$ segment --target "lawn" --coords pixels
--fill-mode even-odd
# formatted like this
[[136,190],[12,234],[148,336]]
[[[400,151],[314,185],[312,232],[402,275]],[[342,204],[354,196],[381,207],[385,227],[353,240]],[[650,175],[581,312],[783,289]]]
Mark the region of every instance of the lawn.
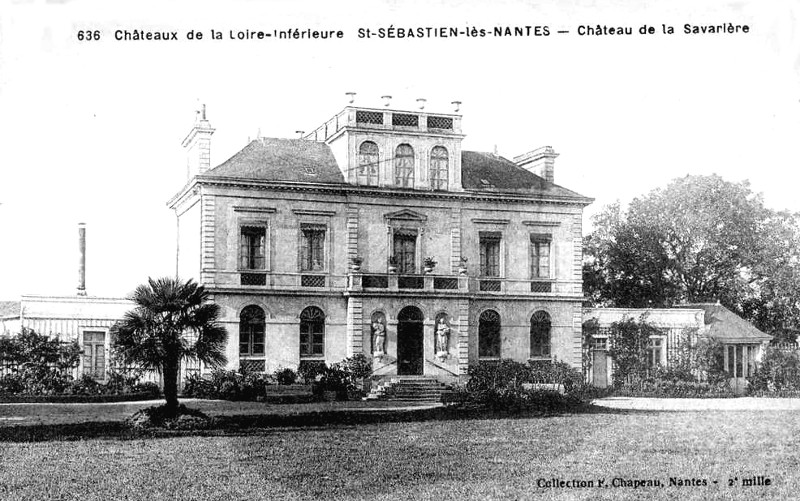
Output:
[[[800,414],[791,411],[657,412],[598,410],[594,412],[551,417],[516,418],[456,417],[450,415],[406,421],[319,425],[303,420],[271,428],[215,430],[204,434],[130,438],[113,437],[39,442],[3,442],[0,446],[0,499],[143,499],[154,500],[195,499],[435,499],[677,499],[792,499],[800,489]],[[614,478],[656,480],[668,486],[670,478],[706,480],[708,486],[558,488],[538,487],[540,480],[611,482]],[[769,477],[771,486],[742,487],[742,479],[757,476]]]

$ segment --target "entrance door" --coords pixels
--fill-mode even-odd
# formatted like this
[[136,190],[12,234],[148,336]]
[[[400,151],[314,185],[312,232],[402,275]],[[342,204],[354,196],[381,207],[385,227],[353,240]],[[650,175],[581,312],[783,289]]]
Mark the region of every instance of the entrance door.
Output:
[[596,387],[601,388],[605,388],[608,386],[607,369],[607,338],[594,338],[592,341],[592,384]]
[[423,370],[424,343],[423,340],[423,317],[421,312],[417,307],[409,306],[401,310],[398,316],[397,355],[398,363],[398,375],[423,375]]
[[593,375],[593,386],[600,388],[605,388],[608,386],[607,375],[607,355],[605,350],[594,350],[593,353],[592,367]]
[[734,345],[725,345],[725,366],[730,378],[730,384],[736,394],[740,394],[744,392],[747,386],[746,378],[753,375],[755,368],[755,361],[757,345],[747,345],[738,344]]

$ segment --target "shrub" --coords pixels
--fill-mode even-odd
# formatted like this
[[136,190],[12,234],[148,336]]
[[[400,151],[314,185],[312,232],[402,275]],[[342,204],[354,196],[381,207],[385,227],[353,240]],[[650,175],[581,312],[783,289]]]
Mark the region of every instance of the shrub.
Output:
[[355,381],[362,380],[369,377],[372,373],[372,360],[363,354],[357,354],[343,360],[340,365],[351,377]]
[[217,398],[217,390],[212,381],[203,377],[197,372],[186,377],[183,389],[183,394],[185,397],[209,399],[213,398]]
[[181,404],[178,408],[172,411],[164,405],[142,409],[126,419],[126,423],[131,427],[138,430],[153,428],[162,428],[173,430],[205,429],[213,425],[214,420],[199,410],[187,408],[186,406]]
[[275,371],[274,376],[276,380],[279,385],[290,385],[295,383],[297,379],[297,373],[293,370],[289,368],[283,368]]
[[262,373],[250,372],[244,375],[231,371],[219,369],[212,372],[210,377],[204,377],[198,374],[192,374],[185,379],[183,391],[183,395],[187,397],[230,400],[234,401],[249,400],[253,401],[266,395],[266,386],[272,384],[271,377]]
[[794,351],[788,352],[768,347],[755,374],[749,378],[749,391],[754,392],[790,392],[800,390],[800,355]]
[[313,388],[312,392],[319,397],[325,392],[336,392],[338,399],[346,399],[348,395],[348,390],[351,386],[351,379],[349,374],[337,364],[330,367],[326,367],[324,371],[318,379],[313,384]]
[[161,396],[161,390],[158,384],[151,382],[141,382],[143,383],[138,383],[131,388],[131,391],[135,393],[146,393],[150,395],[154,398],[157,398]]
[[88,374],[83,374],[76,380],[72,381],[69,390],[68,388],[69,393],[76,395],[95,395],[105,393],[105,388],[90,375]]
[[660,380],[650,378],[642,381],[635,385],[625,386],[614,391],[614,395],[625,396],[638,396],[668,398],[718,398],[733,397],[734,393],[727,382],[692,381],[672,380]]
[[0,395],[11,395],[23,393],[25,388],[24,382],[18,373],[10,373],[0,378]]
[[709,383],[716,384],[727,382],[728,376],[725,369],[724,360],[724,347],[723,343],[717,340],[706,338],[701,338],[697,344],[695,358],[696,368],[700,374],[700,378],[708,381]]
[[327,366],[324,361],[318,360],[301,360],[298,369],[298,376],[302,379],[305,384],[310,384],[314,382],[324,373]]
[[563,409],[574,400],[555,391],[542,390],[529,386],[533,384],[561,384],[565,390],[572,390],[582,385],[582,375],[579,371],[562,362],[534,362],[525,364],[509,360],[501,360],[498,362],[482,363],[469,369],[470,379],[465,388],[467,395],[456,395],[461,401],[490,409],[512,412],[534,410],[549,412]]
[[38,334],[30,329],[24,328],[18,335],[0,340],[0,363],[10,366],[14,372],[3,377],[3,381],[0,385],[0,391],[7,393],[37,395],[46,395],[62,393],[69,388],[72,381],[71,372],[78,366],[82,352],[77,342],[63,342],[45,335]]

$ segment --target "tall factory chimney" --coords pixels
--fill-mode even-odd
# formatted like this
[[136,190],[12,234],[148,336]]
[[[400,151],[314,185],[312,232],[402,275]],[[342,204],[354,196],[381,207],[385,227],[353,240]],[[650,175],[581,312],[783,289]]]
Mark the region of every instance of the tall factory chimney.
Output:
[[86,296],[85,270],[86,266],[86,230],[85,223],[78,223],[79,249],[79,257],[78,278],[77,295],[82,296]]

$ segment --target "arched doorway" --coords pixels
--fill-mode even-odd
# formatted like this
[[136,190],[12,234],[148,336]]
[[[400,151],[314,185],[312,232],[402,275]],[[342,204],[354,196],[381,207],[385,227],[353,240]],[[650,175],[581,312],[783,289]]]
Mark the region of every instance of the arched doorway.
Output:
[[424,354],[423,329],[423,314],[419,309],[413,306],[407,306],[401,310],[398,315],[397,346],[398,375],[419,375],[423,374],[423,368],[424,364],[423,359]]

